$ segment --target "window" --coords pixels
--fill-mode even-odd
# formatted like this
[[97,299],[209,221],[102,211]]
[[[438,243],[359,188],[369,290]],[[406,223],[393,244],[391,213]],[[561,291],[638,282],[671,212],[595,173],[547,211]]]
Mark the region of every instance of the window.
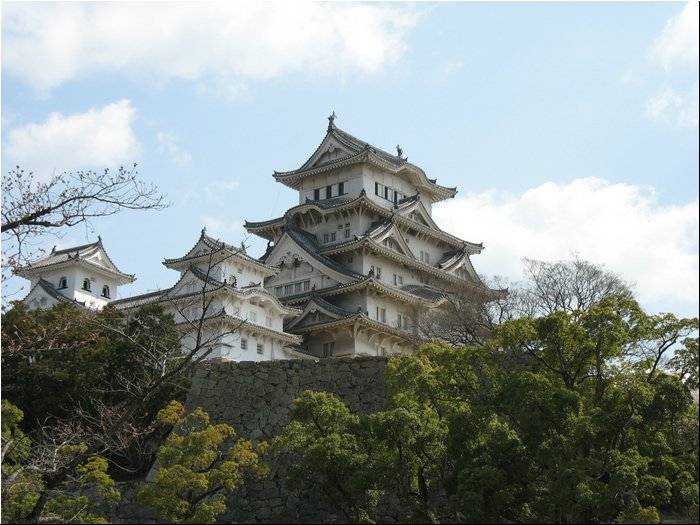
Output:
[[332,242],[336,241],[336,232],[332,232],[330,235],[330,241]]
[[266,316],[266,326],[268,327],[272,327],[272,318],[270,316]]
[[82,289],[87,291],[91,291],[90,279],[86,278],[83,281]]
[[344,235],[345,239],[349,239],[351,234],[351,230],[348,228],[349,229],[345,229]]
[[381,346],[377,346],[377,355],[382,356],[386,356],[386,348]]
[[381,279],[381,267],[378,267],[377,265],[375,274],[377,278],[377,279]]
[[238,275],[239,274],[243,274],[243,270],[240,266],[237,270]]
[[406,316],[401,316],[402,325],[401,328],[403,328],[405,330],[409,329],[409,318]]
[[293,293],[293,285],[291,284],[289,284],[284,286],[284,291],[285,295],[288,295]]
[[102,288],[102,297],[109,298],[110,298],[110,291],[109,286],[105,285]]
[[379,183],[375,183],[375,194],[383,198],[385,195],[385,187],[384,185]]
[[281,286],[277,286],[275,289],[275,295],[278,296],[282,296],[283,294],[283,287]]
[[320,189],[315,189],[314,192],[314,200],[320,200]]
[[59,284],[58,289],[63,289],[67,288],[67,281],[66,277],[61,277],[59,280]]
[[260,343],[258,343],[257,346],[257,354],[259,355],[263,355],[264,353],[264,345]]
[[302,283],[300,282],[298,282],[294,284],[294,292],[296,293],[300,293],[302,288]]
[[354,258],[352,257],[348,257],[347,262],[349,264],[353,263]]
[[343,195],[346,194],[345,189],[345,184],[344,182],[340,182],[338,185],[338,193],[339,195]]
[[429,253],[421,250],[420,253],[420,258],[421,262],[423,262],[427,264],[430,264],[430,260]]
[[310,288],[310,281],[308,280],[303,282],[303,287],[304,291],[308,291]]
[[386,309],[384,308],[376,307],[376,315],[377,321],[379,321],[383,323],[386,323]]
[[331,357],[333,356],[334,348],[334,343],[335,342],[332,341],[328,342],[324,342],[323,345],[323,357]]
[[246,350],[247,348],[247,340],[245,339],[241,339],[240,344],[240,346],[242,350]]
[[324,239],[323,243],[328,243],[329,241],[329,235],[328,233],[324,233],[323,239]]
[[257,318],[256,313],[254,312],[250,312],[248,316],[248,319],[253,322],[256,322]]
[[342,230],[343,228],[343,224],[341,223],[342,224],[338,224],[337,228],[338,230]]
[[328,185],[327,187],[326,185],[326,198],[328,199],[332,197],[332,185]]

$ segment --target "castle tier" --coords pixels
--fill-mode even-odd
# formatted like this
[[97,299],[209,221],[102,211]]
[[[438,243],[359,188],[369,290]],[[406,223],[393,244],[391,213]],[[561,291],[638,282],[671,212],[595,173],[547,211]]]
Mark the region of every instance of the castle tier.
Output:
[[327,133],[312,156],[297,170],[274,173],[274,179],[299,192],[299,204],[278,218],[260,222],[245,222],[248,231],[268,240],[268,248],[260,262],[280,269],[278,273],[265,279],[265,288],[284,303],[302,309],[302,314],[286,322],[285,331],[303,336],[302,350],[317,357],[394,354],[414,352],[420,342],[415,323],[419,311],[444,307],[447,289],[465,287],[483,295],[497,297],[501,292],[486,288],[473,268],[470,256],[482,252],[483,245],[464,241],[441,230],[432,218],[432,204],[455,196],[456,189],[442,186],[404,158],[398,145],[396,155],[385,152],[339,129],[335,124],[334,115],[329,118]]
[[135,280],[134,276],[120,271],[112,261],[105,250],[100,237],[97,242],[60,250],[53,249],[49,254],[15,270],[15,274],[30,281],[30,291],[22,301],[31,308],[47,308],[62,303],[70,303],[91,308],[101,308],[117,296],[117,290],[119,286],[131,283]]
[[112,302],[117,309],[130,309],[153,303],[161,304],[167,312],[172,313],[177,324],[184,328],[183,351],[188,353],[196,348],[209,352],[208,356],[241,361],[255,361],[309,357],[295,350],[301,341],[300,336],[283,332],[284,319],[298,317],[300,310],[283,304],[262,286],[263,281],[274,276],[279,270],[248,256],[243,247],[235,247],[212,238],[202,230],[201,236],[192,248],[182,257],[164,260],[165,267],[181,272],[179,279],[171,288]]

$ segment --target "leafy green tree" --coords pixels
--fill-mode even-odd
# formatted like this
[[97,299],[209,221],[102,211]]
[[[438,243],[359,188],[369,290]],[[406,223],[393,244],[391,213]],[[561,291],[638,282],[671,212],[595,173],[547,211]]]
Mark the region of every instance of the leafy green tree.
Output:
[[227,511],[226,495],[243,485],[245,474],[263,478],[270,468],[260,460],[267,450],[267,443],[263,442],[253,448],[251,441],[240,439],[231,446],[226,445],[235,435],[235,430],[227,424],[212,425],[206,412],[199,408],[186,415],[183,405],[176,400],[158,414],[159,423],[176,427],[176,431],[172,432],[158,451],[157,473],[153,483],[148,483],[138,490],[137,500],[141,505],[155,508],[160,518],[172,523],[216,523],[216,518]]
[[2,522],[28,521],[58,523],[108,523],[98,514],[100,505],[112,505],[120,499],[120,494],[114,487],[114,482],[107,472],[108,464],[105,458],[98,456],[83,458],[88,448],[84,443],[72,444],[67,441],[54,448],[52,460],[54,464],[61,464],[81,458],[72,470],[71,476],[54,486],[40,513],[30,520],[46,484],[42,480],[47,468],[39,462],[43,457],[31,454],[32,442],[19,428],[23,415],[22,411],[4,399],[2,405]]
[[304,391],[296,400],[290,415],[292,421],[273,442],[273,449],[277,454],[286,453],[292,454],[298,460],[289,466],[287,480],[290,487],[298,489],[311,486],[319,487],[325,500],[342,513],[345,519],[353,523],[370,522],[369,516],[377,501],[376,484],[369,478],[372,470],[369,464],[371,451],[365,430],[361,428],[359,417],[351,414],[342,402],[330,394],[323,392]]
[[[698,319],[678,319],[671,315],[649,316],[628,295],[607,295],[585,309],[555,310],[541,317],[522,317],[500,325],[487,345],[455,348],[436,344],[424,345],[417,355],[392,358],[387,368],[388,400],[386,410],[364,417],[352,416],[340,402],[325,394],[302,394],[298,411],[282,436],[283,443],[293,455],[292,477],[322,479],[324,490],[342,473],[340,487],[354,496],[364,514],[345,514],[353,521],[372,519],[372,506],[365,504],[371,491],[396,498],[404,505],[408,519],[478,523],[555,523],[658,522],[666,512],[681,513],[698,520],[698,407],[690,395],[696,340],[687,337],[698,328]],[[659,358],[681,341],[685,345],[682,366]],[[323,436],[334,436],[321,446]]]

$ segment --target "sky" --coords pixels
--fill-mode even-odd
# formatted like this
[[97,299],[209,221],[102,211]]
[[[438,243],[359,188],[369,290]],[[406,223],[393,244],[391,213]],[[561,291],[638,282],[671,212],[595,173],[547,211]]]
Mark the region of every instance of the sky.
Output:
[[[120,298],[172,286],[179,276],[162,265],[163,259],[182,256],[194,245],[204,226],[209,234],[231,244],[245,243],[252,256],[262,256],[266,242],[248,235],[242,224],[277,217],[297,203],[297,192],[273,181],[272,172],[298,169],[322,141],[332,111],[338,127],[388,152],[399,143],[406,157],[442,185],[459,188],[456,197],[434,206],[433,216],[443,229],[470,242],[484,242],[485,250],[471,259],[481,276],[522,280],[524,258],[554,261],[579,257],[601,265],[634,284],[638,299],[648,313],[671,312],[684,317],[698,316],[698,1],[681,2],[433,2],[135,3],[1,2],[2,171],[18,165],[42,178],[65,171],[114,169],[136,163],[142,180],[156,184],[173,205],[161,212],[126,212],[68,230],[62,238],[46,237],[43,246],[64,248],[94,241],[99,233],[111,258],[122,271],[136,274],[137,282],[119,289]],[[25,295],[27,282],[13,277],[3,289],[6,299]]]

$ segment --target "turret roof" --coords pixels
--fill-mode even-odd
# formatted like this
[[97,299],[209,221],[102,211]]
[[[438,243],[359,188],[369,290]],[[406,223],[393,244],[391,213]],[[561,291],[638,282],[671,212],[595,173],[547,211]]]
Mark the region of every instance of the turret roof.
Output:
[[[59,250],[54,249],[48,254],[18,269],[14,273],[25,278],[30,278],[62,267],[68,264],[77,264],[85,265],[91,269],[107,273],[124,284],[135,281],[135,275],[121,272],[116,266],[107,253],[99,236],[97,242]],[[101,254],[103,264],[98,264],[93,261],[96,254]]]
[[[330,122],[325,136],[314,152],[300,168],[289,171],[272,173],[276,180],[294,189],[299,189],[300,181],[307,176],[358,162],[371,162],[391,171],[397,173],[405,170],[416,175],[419,184],[428,193],[433,194],[435,201],[453,197],[458,189],[438,185],[435,179],[429,179],[420,168],[408,162],[406,158],[400,156],[400,148],[396,156],[372,145],[342,130],[335,125],[334,119],[329,118]],[[348,152],[346,156],[320,164],[314,164],[324,145],[334,140]]]
[[[237,247],[233,246],[211,237],[206,234],[206,230],[202,229],[200,237],[195,244],[184,256],[177,258],[166,258],[162,263],[167,267],[182,266],[182,263],[188,262],[202,258],[217,252],[225,252],[227,256],[231,256],[260,269],[268,270],[269,275],[274,275],[277,271],[277,269],[263,263],[259,260],[249,256],[245,251],[245,246]],[[207,251],[196,249],[202,245]]]

